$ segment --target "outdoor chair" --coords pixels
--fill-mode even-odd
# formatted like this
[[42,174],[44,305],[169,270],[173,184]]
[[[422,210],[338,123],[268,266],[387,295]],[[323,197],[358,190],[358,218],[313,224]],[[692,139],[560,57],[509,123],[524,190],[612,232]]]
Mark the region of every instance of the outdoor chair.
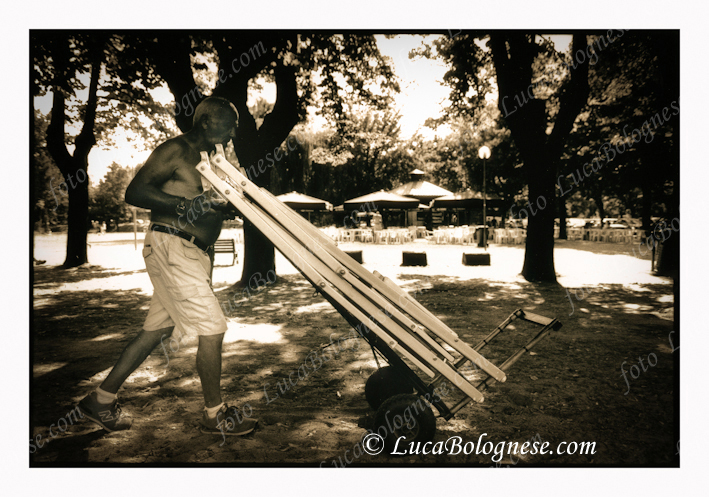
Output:
[[231,238],[227,239],[219,239],[215,242],[214,247],[214,254],[232,254],[232,261],[230,265],[233,266],[237,260],[237,256],[236,252],[234,239]]
[[387,230],[388,236],[389,241],[393,244],[396,244],[401,243],[401,240],[399,232],[394,230]]
[[440,229],[434,231],[435,240],[437,244],[446,243],[447,241],[447,235],[446,231]]
[[409,226],[409,238],[412,240],[416,240],[417,238],[417,233],[418,227],[416,226]]
[[513,229],[507,228],[509,229],[505,229],[504,239],[504,243],[509,244],[514,244],[516,243],[515,239],[517,231],[517,228],[511,228]]
[[524,243],[525,235],[524,230],[520,228],[517,228],[509,230],[508,239],[508,243],[518,245]]

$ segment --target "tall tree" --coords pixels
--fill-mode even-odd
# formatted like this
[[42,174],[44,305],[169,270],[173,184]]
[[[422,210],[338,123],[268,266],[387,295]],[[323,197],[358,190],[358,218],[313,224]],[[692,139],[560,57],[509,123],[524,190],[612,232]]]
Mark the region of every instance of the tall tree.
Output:
[[118,164],[114,162],[110,166],[105,178],[101,180],[96,188],[94,189],[90,204],[91,218],[100,221],[107,221],[110,229],[111,221],[115,220],[117,223],[126,218],[128,214],[128,206],[125,202],[125,191],[133,176],[132,171],[126,167],[122,167]]
[[[529,88],[534,86],[535,61],[543,50],[536,42],[534,35],[519,33],[506,34],[494,33],[489,37],[499,92],[498,105],[512,134],[513,138],[523,160],[529,191],[529,203],[538,209],[529,217],[524,264],[522,274],[528,281],[556,281],[553,253],[554,241],[554,208],[541,208],[553,203],[556,196],[556,167],[562,154],[566,139],[571,131],[574,121],[587,102],[590,89],[588,82],[588,64],[579,64],[570,72],[570,76],[559,90],[558,98],[559,102],[555,119],[551,120],[545,99],[529,96]],[[587,45],[586,35],[575,34],[572,43],[572,53],[583,52]],[[513,112],[507,111],[506,99],[516,99],[520,104]]]
[[[48,55],[52,62],[53,77],[51,86],[53,94],[52,110],[50,123],[47,129],[47,149],[62,174],[69,199],[67,249],[64,267],[75,267],[88,262],[86,241],[88,228],[89,181],[88,170],[88,155],[96,143],[95,130],[96,113],[98,101],[97,91],[104,57],[104,38],[100,37],[85,45],[79,37],[72,37],[60,32],[54,34],[45,41],[49,47]],[[90,72],[87,101],[82,110],[83,122],[80,133],[74,140],[74,152],[69,152],[66,141],[67,101],[73,94],[76,86],[77,64],[86,65]]]
[[51,229],[51,225],[59,223],[66,222],[66,213],[68,205],[68,200],[66,190],[63,186],[62,175],[53,162],[46,149],[46,129],[48,125],[48,119],[36,110],[33,114],[32,152],[31,156],[32,210],[32,225],[34,230],[47,231]]
[[[399,89],[390,68],[379,52],[373,36],[364,34],[346,35],[331,33],[298,33],[290,31],[166,32],[125,36],[126,44],[145,47],[146,69],[140,72],[147,74],[151,69],[164,80],[175,97],[177,124],[183,132],[190,130],[192,110],[210,90],[199,85],[195,79],[194,57],[197,52],[214,54],[219,63],[214,77],[215,85],[211,95],[224,97],[233,102],[240,114],[239,124],[233,149],[239,162],[257,185],[268,188],[272,179],[268,166],[274,164],[275,153],[297,123],[305,117],[307,106],[320,96],[320,113],[336,123],[354,105],[363,104],[382,109],[391,101],[390,93]],[[247,285],[254,275],[265,274],[274,269],[274,248],[248,221],[244,228],[245,243],[244,268],[240,285]],[[272,109],[259,124],[247,106],[249,88],[259,76],[274,81],[277,87],[277,99]]]
[[[524,265],[521,273],[528,281],[556,281],[553,258],[556,174],[557,165],[576,117],[586,104],[589,95],[588,64],[577,64],[565,78],[555,70],[556,62],[552,62],[553,52],[549,42],[533,33],[515,32],[494,32],[490,33],[468,32],[449,39],[445,37],[436,43],[437,53],[451,66],[444,79],[451,87],[450,99],[455,112],[474,116],[484,109],[486,95],[495,92],[490,78],[494,73],[498,95],[498,105],[504,124],[510,131],[516,148],[523,162],[522,168],[528,187],[529,217]],[[575,34],[572,43],[572,54],[587,47],[586,35]]]

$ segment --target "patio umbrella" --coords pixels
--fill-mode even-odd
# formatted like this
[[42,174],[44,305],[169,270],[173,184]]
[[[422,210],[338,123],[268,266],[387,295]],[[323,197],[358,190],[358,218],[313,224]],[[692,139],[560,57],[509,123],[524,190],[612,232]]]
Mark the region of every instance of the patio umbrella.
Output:
[[[468,191],[436,198],[433,202],[431,208],[457,208],[461,209],[482,207],[483,203],[483,196],[481,192]],[[488,207],[495,208],[504,208],[504,200],[497,195],[488,193],[486,197],[486,203]]]
[[406,197],[382,190],[348,200],[344,202],[343,206],[346,211],[352,210],[373,211],[384,209],[399,209],[403,210],[412,209],[417,209],[419,205],[419,200],[414,198]]
[[433,199],[453,194],[454,193],[427,181],[423,180],[424,172],[417,169],[410,173],[411,181],[408,182],[390,191],[390,192],[398,195],[416,198],[421,202],[427,204]]
[[296,192],[292,192],[284,194],[275,197],[295,210],[312,211],[321,211],[325,210],[330,211],[334,210],[332,204],[324,200],[320,199]]

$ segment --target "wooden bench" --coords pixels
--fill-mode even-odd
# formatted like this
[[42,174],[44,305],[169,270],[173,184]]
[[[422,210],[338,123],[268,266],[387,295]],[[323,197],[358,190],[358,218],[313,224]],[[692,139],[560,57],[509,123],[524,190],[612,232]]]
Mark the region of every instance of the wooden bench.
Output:
[[220,253],[231,254],[233,255],[233,259],[231,265],[232,266],[236,263],[237,258],[234,239],[218,239],[214,244],[214,251],[215,255]]

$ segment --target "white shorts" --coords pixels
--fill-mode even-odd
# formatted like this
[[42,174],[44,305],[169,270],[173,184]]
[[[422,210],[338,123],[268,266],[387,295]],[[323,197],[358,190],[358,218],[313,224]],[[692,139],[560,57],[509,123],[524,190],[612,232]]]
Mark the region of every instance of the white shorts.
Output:
[[147,270],[154,288],[154,292],[147,317],[143,327],[147,332],[175,326],[175,331],[172,336],[179,341],[184,335],[193,336],[223,334],[227,328],[226,320],[211,286],[211,262],[208,255],[192,243],[179,237],[165,233],[150,230],[146,233],[143,252]]

